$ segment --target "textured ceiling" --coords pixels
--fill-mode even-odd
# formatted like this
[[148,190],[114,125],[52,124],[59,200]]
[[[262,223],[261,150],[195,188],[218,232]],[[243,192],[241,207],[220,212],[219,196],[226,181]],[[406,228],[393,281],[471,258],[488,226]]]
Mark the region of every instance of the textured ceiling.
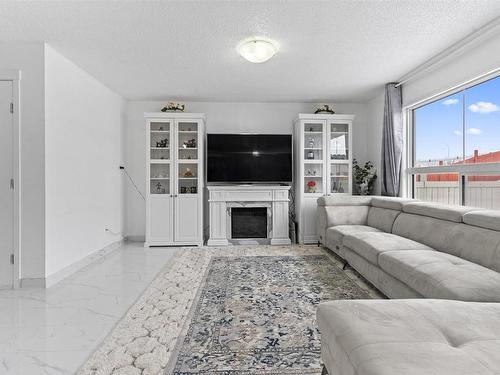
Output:
[[[45,41],[108,86],[128,99],[169,99],[207,101],[273,101],[282,102],[361,101],[367,99],[384,83],[396,79],[488,22],[500,14],[500,0],[458,0],[329,1],[103,1],[4,1],[0,3],[0,41]],[[265,64],[252,64],[243,60],[234,49],[239,40],[253,35],[269,37],[279,42],[281,51]]]

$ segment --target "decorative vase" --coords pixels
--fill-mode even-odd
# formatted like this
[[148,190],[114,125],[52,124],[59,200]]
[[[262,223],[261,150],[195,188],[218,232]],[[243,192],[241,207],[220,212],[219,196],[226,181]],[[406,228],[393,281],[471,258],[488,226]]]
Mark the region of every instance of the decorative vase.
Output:
[[316,191],[316,187],[308,187],[309,194],[310,193],[315,193]]

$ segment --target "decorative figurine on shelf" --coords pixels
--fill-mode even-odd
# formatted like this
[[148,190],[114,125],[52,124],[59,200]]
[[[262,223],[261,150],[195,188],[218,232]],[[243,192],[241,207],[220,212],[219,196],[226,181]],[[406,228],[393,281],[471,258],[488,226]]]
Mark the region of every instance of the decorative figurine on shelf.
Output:
[[196,139],[192,139],[184,141],[183,146],[183,148],[196,148],[197,146],[197,144]]
[[316,109],[315,114],[334,114],[335,112],[331,109],[329,105],[324,105]]
[[310,127],[309,130],[309,132],[313,132],[314,131],[313,127]]
[[160,110],[163,112],[184,112],[185,106],[184,104],[180,105],[182,104],[172,102],[168,102],[166,106]]
[[186,171],[184,173],[184,177],[194,177],[194,173],[193,172],[190,168],[186,168]]
[[309,181],[307,184],[308,188],[308,192],[311,193],[315,193],[316,191],[316,182],[314,181]]
[[340,181],[339,180],[338,193],[344,193],[344,187],[342,186],[342,182]]
[[311,151],[307,152],[306,158],[310,160],[313,160],[314,158],[314,153],[311,149]]
[[163,126],[160,126],[158,130],[161,131],[163,131],[164,130]]
[[190,189],[191,194],[197,194],[197,188],[196,186],[192,186]]
[[169,144],[169,139],[167,138],[164,139],[156,142],[156,147],[159,148],[168,148]]
[[331,190],[333,190],[330,192],[334,193],[337,193],[338,191],[336,181],[333,181]]
[[156,185],[157,191],[157,193],[161,194],[165,194],[166,190],[165,187],[164,189],[159,181]]
[[308,143],[310,148],[314,148],[315,146],[315,142],[314,138],[310,137],[308,140]]
[[180,190],[181,194],[186,194],[187,192],[187,188],[183,186],[182,186]]

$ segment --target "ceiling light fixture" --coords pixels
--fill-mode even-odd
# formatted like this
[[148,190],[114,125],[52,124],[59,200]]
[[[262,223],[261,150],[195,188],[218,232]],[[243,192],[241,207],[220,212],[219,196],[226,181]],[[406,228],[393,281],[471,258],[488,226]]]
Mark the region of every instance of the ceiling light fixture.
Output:
[[251,39],[246,39],[239,43],[237,49],[240,55],[247,60],[253,63],[262,63],[268,60],[274,56],[278,50],[277,44],[269,40],[265,40],[261,38],[253,38]]

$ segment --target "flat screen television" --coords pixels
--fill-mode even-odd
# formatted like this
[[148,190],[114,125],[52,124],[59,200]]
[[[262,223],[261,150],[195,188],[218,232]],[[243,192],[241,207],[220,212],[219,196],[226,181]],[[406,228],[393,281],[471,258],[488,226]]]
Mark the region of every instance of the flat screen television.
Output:
[[207,134],[207,180],[209,184],[228,183],[292,183],[292,135],[240,134]]

